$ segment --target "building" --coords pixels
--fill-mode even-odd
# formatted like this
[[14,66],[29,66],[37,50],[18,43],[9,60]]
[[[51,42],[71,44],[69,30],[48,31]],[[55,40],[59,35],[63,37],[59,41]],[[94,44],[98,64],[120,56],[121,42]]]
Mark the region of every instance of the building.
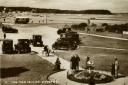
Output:
[[123,31],[123,38],[127,38],[128,40],[128,31]]

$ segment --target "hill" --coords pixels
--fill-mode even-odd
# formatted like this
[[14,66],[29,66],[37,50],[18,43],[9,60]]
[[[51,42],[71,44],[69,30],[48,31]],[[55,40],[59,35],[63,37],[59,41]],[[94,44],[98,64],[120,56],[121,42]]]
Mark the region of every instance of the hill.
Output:
[[23,7],[6,7],[0,6],[0,11],[1,13],[4,9],[5,8],[6,8],[6,12],[13,11],[23,11],[21,12],[25,11],[37,13],[53,13],[66,14],[113,14],[108,10],[101,9],[99,10],[92,10],[94,9],[90,10],[82,10],[78,11],[74,10],[67,10],[53,9],[39,8]]

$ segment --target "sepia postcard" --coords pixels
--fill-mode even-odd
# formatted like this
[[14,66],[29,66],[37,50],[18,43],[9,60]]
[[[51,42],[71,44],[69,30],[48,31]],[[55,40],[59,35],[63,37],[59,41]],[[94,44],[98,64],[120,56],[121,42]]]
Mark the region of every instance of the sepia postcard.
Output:
[[128,0],[0,0],[0,85],[128,85]]

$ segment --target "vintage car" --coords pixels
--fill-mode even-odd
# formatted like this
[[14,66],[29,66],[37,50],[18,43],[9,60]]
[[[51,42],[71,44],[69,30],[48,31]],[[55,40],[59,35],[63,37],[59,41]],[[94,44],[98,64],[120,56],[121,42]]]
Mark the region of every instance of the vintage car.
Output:
[[18,30],[14,28],[9,25],[3,25],[2,27],[2,31],[5,33],[18,33]]
[[9,39],[5,39],[7,40],[3,40],[2,49],[3,54],[10,54],[14,53],[13,44],[13,40]]
[[30,53],[31,52],[30,41],[29,39],[18,39],[18,43],[15,45],[15,49],[18,53],[22,54],[23,53]]
[[25,24],[29,23],[29,19],[30,20],[28,17],[16,17],[15,22],[15,24]]
[[36,47],[42,47],[43,46],[42,35],[33,35],[33,39],[31,41],[32,45]]
[[79,35],[78,33],[71,30],[72,29],[68,27],[68,28],[59,29],[57,32],[58,35],[59,33],[60,37],[66,36],[64,37],[69,38],[74,41],[78,43],[76,44],[80,44],[80,40]]
[[76,42],[68,38],[61,38],[57,39],[57,41],[52,45],[52,49],[57,50],[73,50],[77,49],[78,46]]

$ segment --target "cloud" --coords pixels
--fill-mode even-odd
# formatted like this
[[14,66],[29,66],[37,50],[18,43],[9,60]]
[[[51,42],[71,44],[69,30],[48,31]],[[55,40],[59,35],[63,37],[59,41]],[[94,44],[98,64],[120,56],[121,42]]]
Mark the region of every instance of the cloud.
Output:
[[78,10],[94,9],[107,9],[112,11],[113,12],[128,12],[128,0],[0,0],[0,6],[27,6],[31,7],[46,8],[50,8],[61,9]]

